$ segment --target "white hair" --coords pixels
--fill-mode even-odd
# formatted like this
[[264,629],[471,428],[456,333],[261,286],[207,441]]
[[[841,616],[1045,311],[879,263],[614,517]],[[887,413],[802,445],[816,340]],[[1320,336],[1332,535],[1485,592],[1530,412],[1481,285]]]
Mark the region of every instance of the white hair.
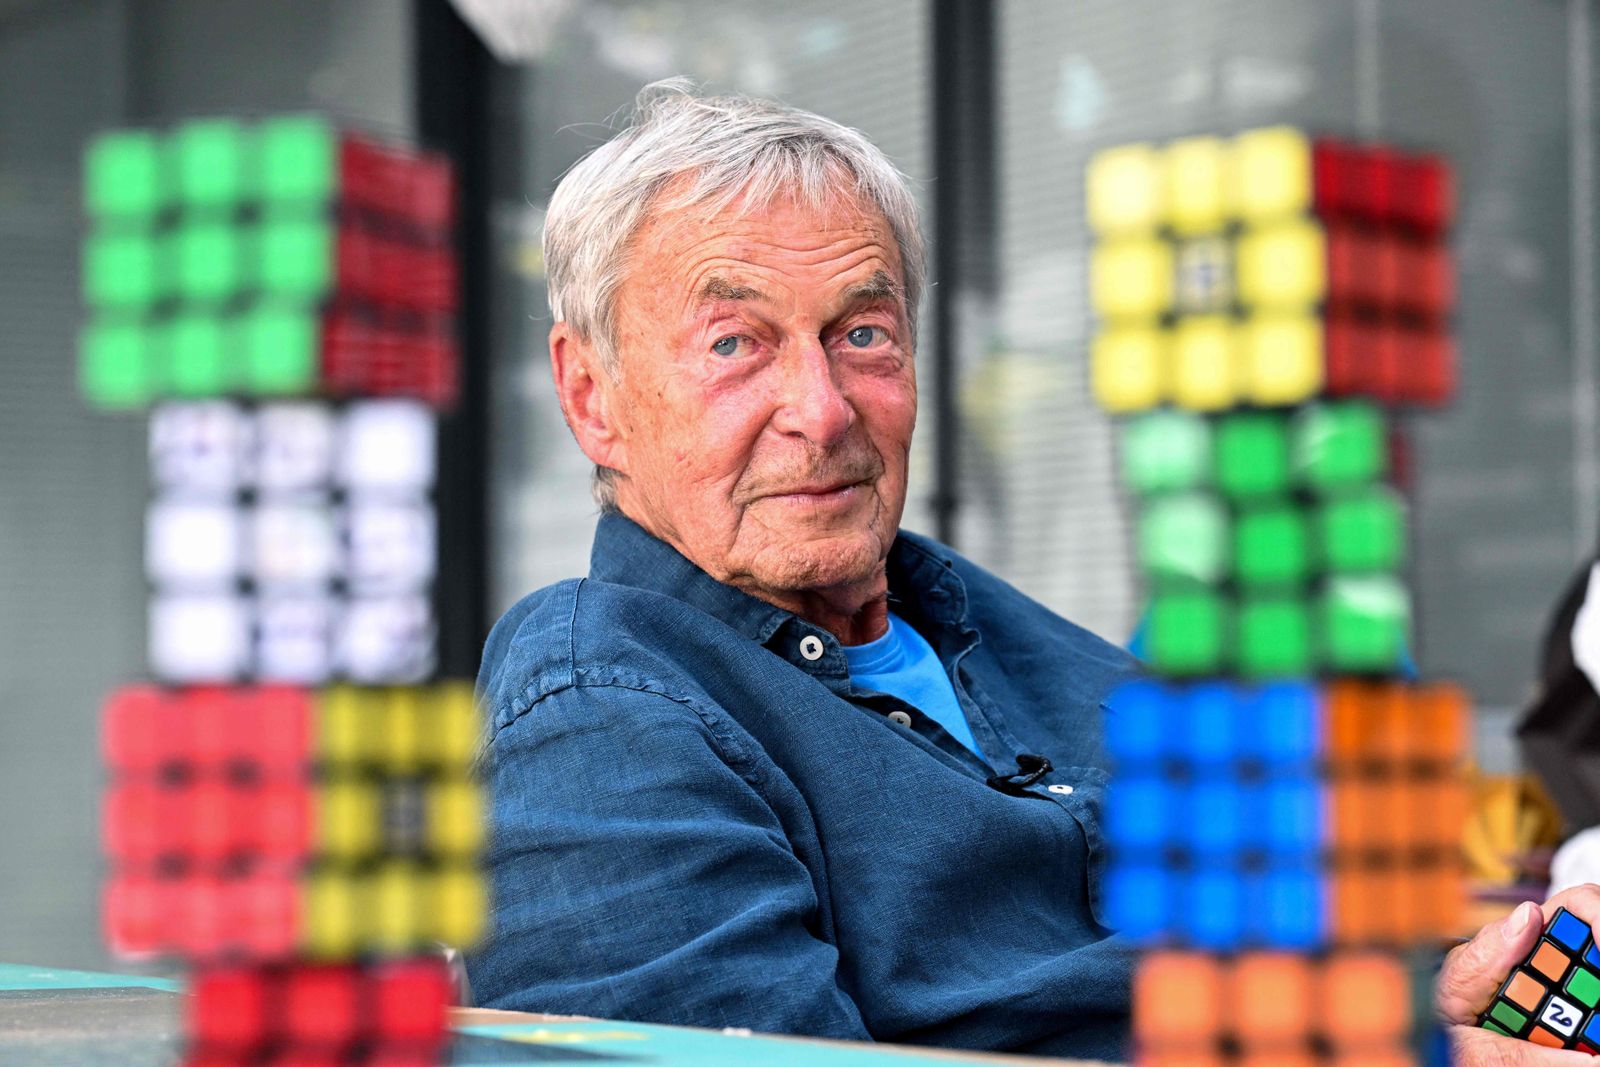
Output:
[[[650,213],[703,205],[714,211],[736,204],[758,210],[783,195],[810,207],[826,207],[851,198],[880,210],[896,241],[904,275],[904,304],[914,345],[918,305],[925,285],[926,261],[917,205],[908,178],[860,132],[804,110],[744,96],[697,97],[688,78],[672,78],[646,85],[637,96],[631,122],[618,135],[589,153],[565,174],[552,195],[545,218],[543,249],[552,317],[595,346],[605,372],[615,378],[618,368],[614,301],[626,268],[630,241]],[[602,508],[616,507],[612,471],[595,468],[595,495]],[[661,198],[669,184],[675,186],[670,200]]]

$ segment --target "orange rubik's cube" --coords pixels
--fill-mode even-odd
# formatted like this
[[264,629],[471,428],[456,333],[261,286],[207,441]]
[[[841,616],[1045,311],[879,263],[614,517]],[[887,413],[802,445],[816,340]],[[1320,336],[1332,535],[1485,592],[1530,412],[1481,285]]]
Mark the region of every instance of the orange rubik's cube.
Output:
[[1162,682],[1140,681],[1114,694],[1106,736],[1119,773],[1108,806],[1108,902],[1114,926],[1153,951],[1139,977],[1134,1024],[1143,1061],[1435,1062],[1447,1053],[1397,951],[1455,932],[1463,899],[1458,843],[1465,798],[1457,776],[1469,736],[1467,702],[1455,688],[1383,680],[1409,672],[1406,505],[1390,480],[1396,443],[1384,407],[1445,402],[1455,389],[1454,276],[1446,235],[1453,213],[1452,173],[1441,158],[1328,140],[1283,127],[1106,149],[1091,160],[1086,177],[1091,305],[1099,322],[1090,353],[1091,388],[1105,410],[1126,417],[1121,468],[1139,508],[1137,562],[1150,596],[1140,651]]
[[1338,952],[1316,959],[1285,952],[1248,952],[1232,958],[1168,950],[1147,956],[1136,977],[1134,995],[1135,1036],[1143,1063],[1165,1067],[1210,1067],[1231,1061],[1263,1066],[1308,1067],[1326,1061],[1347,1067],[1400,1067],[1410,1061],[1403,1050],[1427,1024],[1425,1008],[1420,1019],[1412,1005],[1427,1001],[1414,995],[1415,976],[1393,956],[1372,952]]

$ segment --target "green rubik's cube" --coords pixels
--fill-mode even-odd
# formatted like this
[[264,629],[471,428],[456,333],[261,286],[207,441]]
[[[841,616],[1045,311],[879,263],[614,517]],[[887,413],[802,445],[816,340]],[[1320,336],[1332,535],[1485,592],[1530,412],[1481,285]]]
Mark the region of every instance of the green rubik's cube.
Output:
[[1379,481],[1387,472],[1388,449],[1382,416],[1366,401],[1312,404],[1296,413],[1242,411],[1211,418],[1166,408],[1131,418],[1122,433],[1124,479],[1142,500],[1137,525],[1137,560],[1152,594],[1146,645],[1151,664],[1166,674],[1197,675],[1235,672],[1250,678],[1292,677],[1322,670],[1368,672],[1393,669],[1403,656],[1409,617],[1408,596],[1394,574],[1405,558],[1405,512],[1397,493]]
[[[83,296],[90,315],[81,337],[80,382],[87,399],[100,408],[139,407],[156,399],[237,395],[297,395],[329,391],[362,395],[412,394],[444,407],[453,397],[456,377],[454,347],[436,343],[453,332],[455,270],[451,246],[453,186],[448,164],[433,157],[388,149],[340,133],[317,116],[291,115],[249,124],[224,118],[190,122],[169,133],[119,129],[93,140],[84,156],[84,208],[90,225],[82,262]],[[330,308],[340,308],[342,329],[328,329]],[[377,339],[376,343],[336,346],[340,338]]]

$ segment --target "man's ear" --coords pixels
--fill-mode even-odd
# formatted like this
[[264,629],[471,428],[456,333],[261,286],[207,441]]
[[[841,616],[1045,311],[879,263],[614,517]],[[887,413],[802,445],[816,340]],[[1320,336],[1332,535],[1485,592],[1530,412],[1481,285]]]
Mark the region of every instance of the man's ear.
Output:
[[618,407],[613,396],[614,383],[603,367],[596,347],[591,341],[580,337],[564,322],[556,322],[549,333],[549,348],[554,381],[563,414],[582,451],[595,464],[626,474],[626,438],[622,428],[613,420],[612,413]]

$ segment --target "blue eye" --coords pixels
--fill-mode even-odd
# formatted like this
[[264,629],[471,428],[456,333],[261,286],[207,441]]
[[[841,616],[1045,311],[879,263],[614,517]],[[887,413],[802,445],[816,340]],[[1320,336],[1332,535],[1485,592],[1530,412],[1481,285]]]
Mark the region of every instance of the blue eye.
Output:
[[879,328],[874,326],[858,326],[850,331],[845,337],[852,346],[859,348],[871,347],[876,342]]
[[719,356],[731,357],[737,354],[742,338],[738,335],[731,335],[717,340],[711,346],[711,350]]

